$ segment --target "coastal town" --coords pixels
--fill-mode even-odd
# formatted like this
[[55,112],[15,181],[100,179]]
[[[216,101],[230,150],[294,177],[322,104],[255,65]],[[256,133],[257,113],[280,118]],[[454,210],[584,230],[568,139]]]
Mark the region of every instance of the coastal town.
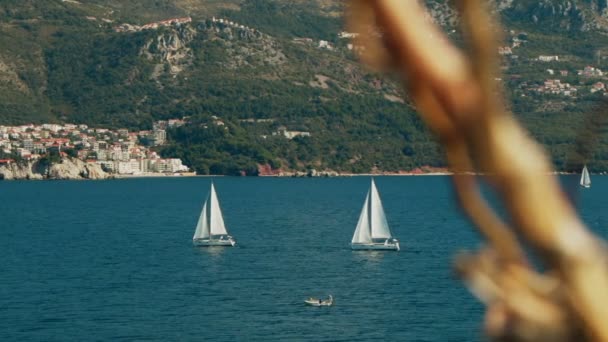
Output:
[[165,144],[167,137],[166,129],[180,126],[185,123],[184,119],[172,119],[168,120],[156,121],[153,125],[153,129],[131,132],[127,129],[121,129],[113,130],[105,128],[93,128],[83,124],[31,124],[16,126],[0,126],[0,157],[0,166],[23,162],[28,162],[32,163],[53,155],[59,159],[68,158],[77,159],[90,164],[94,163],[100,166],[103,171],[111,175],[124,176],[167,175],[183,175],[189,173],[189,168],[183,164],[181,160],[176,158],[161,158],[154,148]]

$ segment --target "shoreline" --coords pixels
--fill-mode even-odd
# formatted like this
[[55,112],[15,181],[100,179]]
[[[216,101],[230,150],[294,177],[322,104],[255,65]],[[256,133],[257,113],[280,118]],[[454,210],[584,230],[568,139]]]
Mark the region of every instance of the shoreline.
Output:
[[218,177],[214,175],[198,175],[192,171],[187,173],[168,174],[166,173],[152,173],[130,174],[112,174],[111,177],[113,179],[125,179],[146,178],[171,178],[194,177]]
[[[295,174],[269,174],[259,175],[256,177],[295,178],[324,178],[347,177],[370,177],[391,176],[389,177],[398,176],[452,176],[457,175],[480,176],[490,176],[493,174],[480,172],[467,172],[457,173],[446,171],[442,171],[440,172],[410,172],[364,173],[320,173],[316,175],[308,175],[304,173]],[[579,175],[581,173],[560,171],[551,171],[553,172],[543,173],[545,175]],[[607,175],[607,173],[594,173],[595,176]]]
[[[436,176],[452,176],[457,175],[480,176],[491,176],[491,174],[475,172],[471,172],[456,174],[452,172],[441,171],[443,172],[418,172],[408,173],[404,172],[386,173],[321,173],[313,175],[303,173],[285,174],[264,174],[252,176],[207,175],[199,175],[193,172],[172,174],[164,173],[123,174],[109,174],[108,178],[98,179],[67,179],[45,178],[32,178],[4,179],[0,178],[0,181],[21,180],[36,180],[40,181],[49,180],[75,180],[79,181],[88,180],[109,180],[157,178],[185,178],[200,177],[204,178],[217,177],[250,177],[273,178],[335,178],[358,177],[406,177],[425,176],[429,177]],[[554,175],[558,176],[565,175],[579,175],[579,173],[566,172],[560,171],[554,171],[543,175]],[[607,175],[606,173],[595,173],[594,176],[602,176]]]
[[294,174],[274,175],[259,175],[256,177],[277,178],[325,178],[348,177],[363,177],[386,176],[448,176],[453,175],[453,173],[447,172],[431,172],[427,173],[356,173],[358,174],[350,173],[324,174],[322,174],[311,176],[305,174],[301,175]]

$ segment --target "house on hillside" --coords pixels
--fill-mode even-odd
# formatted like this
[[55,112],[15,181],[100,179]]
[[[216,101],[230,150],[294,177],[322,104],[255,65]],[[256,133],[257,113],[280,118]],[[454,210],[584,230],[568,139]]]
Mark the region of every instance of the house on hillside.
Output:
[[503,46],[505,47],[498,47],[498,53],[501,55],[510,55],[512,54],[512,50],[511,47]]
[[538,60],[544,62],[559,61],[559,56],[555,55],[550,56],[540,55],[538,58]]
[[597,82],[593,84],[590,91],[593,93],[600,91],[606,91],[605,84],[601,82]]
[[590,66],[586,66],[583,70],[579,70],[577,74],[585,77],[599,77],[603,76],[603,72],[598,68],[597,68]]

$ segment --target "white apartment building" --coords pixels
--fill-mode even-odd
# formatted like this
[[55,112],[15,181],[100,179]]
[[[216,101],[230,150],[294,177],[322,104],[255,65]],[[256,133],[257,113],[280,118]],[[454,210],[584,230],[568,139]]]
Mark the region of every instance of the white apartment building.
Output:
[[150,160],[150,170],[157,172],[168,172],[172,173],[189,171],[187,167],[183,165],[181,159],[177,159],[173,158],[174,159],[158,159]]
[[42,127],[45,130],[51,131],[56,133],[64,128],[60,125],[56,124],[43,124]]
[[115,172],[116,170],[116,163],[113,161],[102,160],[98,160],[96,163],[100,165],[106,170],[110,171],[111,172]]
[[26,139],[22,141],[23,144],[23,148],[30,151],[34,149],[34,141],[30,139]]
[[159,130],[154,130],[153,133],[154,145],[163,145],[166,141],[166,131],[161,129],[157,129]]

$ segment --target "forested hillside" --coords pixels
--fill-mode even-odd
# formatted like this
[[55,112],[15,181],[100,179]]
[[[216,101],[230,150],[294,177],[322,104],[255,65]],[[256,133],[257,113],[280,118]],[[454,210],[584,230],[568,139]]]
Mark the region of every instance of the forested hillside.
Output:
[[[341,37],[343,4],[338,1],[278,1],[266,0],[200,1],[178,0],[125,2],[112,0],[72,1],[7,0],[0,3],[0,125],[36,122],[73,122],[102,127],[151,129],[153,120],[188,117],[188,124],[169,131],[170,144],[162,148],[161,153],[182,158],[200,173],[255,174],[260,163],[283,169],[327,169],[352,172],[368,172],[373,169],[392,171],[410,169],[421,165],[444,166],[440,151],[415,114],[398,82],[363,69],[357,61],[351,39]],[[506,24],[503,63],[503,80],[515,112],[552,153],[557,168],[566,169],[576,161],[587,161],[593,170],[608,170],[608,150],[604,150],[605,133],[599,129],[591,140],[579,140],[590,114],[605,97],[605,89],[593,90],[604,80],[603,74],[578,75],[586,67],[605,68],[605,9],[600,1],[521,1],[494,1]],[[429,1],[435,18],[451,33],[457,18],[443,1]],[[545,82],[560,78],[556,92]],[[539,61],[543,56],[559,55],[559,60]],[[178,18],[166,25],[157,22]]]

